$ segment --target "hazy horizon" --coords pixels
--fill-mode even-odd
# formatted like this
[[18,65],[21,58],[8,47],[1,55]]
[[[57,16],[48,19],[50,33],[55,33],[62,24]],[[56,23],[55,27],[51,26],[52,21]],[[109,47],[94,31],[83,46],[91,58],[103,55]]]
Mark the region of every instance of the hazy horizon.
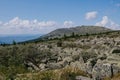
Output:
[[4,43],[9,44],[13,43],[13,41],[17,42],[21,42],[34,39],[37,38],[38,38],[44,34],[25,34],[27,35],[23,34],[18,34],[20,35],[17,34],[15,35],[3,35],[1,36],[0,34],[0,43]]

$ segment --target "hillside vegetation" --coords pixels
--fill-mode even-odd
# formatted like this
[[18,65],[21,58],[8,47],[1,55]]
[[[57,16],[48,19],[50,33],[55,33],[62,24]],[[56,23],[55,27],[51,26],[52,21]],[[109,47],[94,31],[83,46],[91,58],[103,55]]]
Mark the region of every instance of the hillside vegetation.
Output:
[[2,44],[0,47],[0,80],[119,80],[120,78],[120,31],[109,31],[111,32],[97,33],[91,34],[87,33],[83,35],[77,35],[73,33],[72,32],[69,36],[64,34],[64,36],[60,38],[56,38],[31,42],[27,43],[26,42],[17,44],[15,41],[13,45],[8,45]]
[[74,33],[74,35],[82,35],[91,34],[95,34],[107,32],[111,31],[113,30],[104,27],[96,26],[76,26],[78,27],[67,28],[63,28],[57,29],[47,34],[42,36],[39,38],[28,41],[26,42],[40,41],[41,40],[52,39],[57,38],[61,38],[66,35],[67,36],[72,36],[70,35]]

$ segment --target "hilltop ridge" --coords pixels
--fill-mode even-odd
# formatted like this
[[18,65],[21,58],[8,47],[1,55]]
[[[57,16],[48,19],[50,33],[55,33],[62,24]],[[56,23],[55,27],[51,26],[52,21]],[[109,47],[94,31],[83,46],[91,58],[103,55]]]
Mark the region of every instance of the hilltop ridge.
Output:
[[50,32],[51,33],[49,33],[45,35],[41,36],[38,38],[32,40],[26,41],[29,42],[38,41],[46,39],[51,39],[58,38],[62,38],[64,35],[69,36],[73,33],[76,35],[80,35],[91,34],[104,33],[105,32],[114,31],[112,30],[104,27],[96,26],[75,26],[77,27],[65,28],[60,28]]

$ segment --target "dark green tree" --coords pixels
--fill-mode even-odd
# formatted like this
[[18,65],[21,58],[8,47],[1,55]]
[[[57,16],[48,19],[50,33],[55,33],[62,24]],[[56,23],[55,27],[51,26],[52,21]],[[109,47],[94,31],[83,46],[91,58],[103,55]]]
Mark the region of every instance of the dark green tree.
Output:
[[71,37],[75,37],[75,33],[73,31]]
[[65,33],[63,38],[66,39],[67,37]]
[[62,41],[60,39],[57,43],[57,47],[62,47]]
[[16,45],[16,41],[14,39],[13,41],[13,45]]
[[87,32],[86,34],[87,38],[89,35]]

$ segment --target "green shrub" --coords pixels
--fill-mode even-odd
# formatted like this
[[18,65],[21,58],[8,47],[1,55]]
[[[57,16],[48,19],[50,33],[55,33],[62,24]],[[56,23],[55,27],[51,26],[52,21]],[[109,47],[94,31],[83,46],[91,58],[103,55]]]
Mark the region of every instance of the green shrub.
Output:
[[115,51],[114,49],[112,53],[120,53],[120,50],[116,49]]
[[57,42],[57,47],[62,47],[62,41],[61,40]]

